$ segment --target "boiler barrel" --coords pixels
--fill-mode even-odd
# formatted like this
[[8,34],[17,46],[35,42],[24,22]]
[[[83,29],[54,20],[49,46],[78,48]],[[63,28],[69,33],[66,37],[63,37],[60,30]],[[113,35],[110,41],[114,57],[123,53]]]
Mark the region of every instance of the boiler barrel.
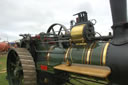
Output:
[[66,50],[56,47],[55,48],[50,50],[50,51],[47,55],[47,59],[48,57],[47,61],[49,65],[53,66],[63,63],[61,62],[66,62],[67,60],[71,61],[71,63],[85,64],[100,65],[105,65],[106,61],[107,47],[108,49],[109,43],[110,42],[95,42],[82,46],[73,46],[66,49]]

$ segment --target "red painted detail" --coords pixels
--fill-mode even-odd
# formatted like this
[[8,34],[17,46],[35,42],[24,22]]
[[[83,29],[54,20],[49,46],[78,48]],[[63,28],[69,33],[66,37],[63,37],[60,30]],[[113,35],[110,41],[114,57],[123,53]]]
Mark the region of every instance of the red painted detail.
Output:
[[37,36],[32,36],[32,39],[39,39],[40,40],[41,39],[40,35],[35,35]]
[[55,44],[55,42],[49,42],[49,44]]
[[80,18],[76,18],[76,22],[78,23],[79,19]]
[[41,70],[47,71],[48,69],[49,68],[45,65],[40,65]]
[[49,38],[45,37],[44,40],[45,42],[49,41],[48,45],[49,44],[55,44],[54,40],[51,38]]
[[36,35],[37,40],[38,39],[41,39],[40,35]]
[[45,37],[44,36],[44,41],[51,41],[53,39]]
[[35,39],[37,37],[33,36],[32,35],[32,39]]

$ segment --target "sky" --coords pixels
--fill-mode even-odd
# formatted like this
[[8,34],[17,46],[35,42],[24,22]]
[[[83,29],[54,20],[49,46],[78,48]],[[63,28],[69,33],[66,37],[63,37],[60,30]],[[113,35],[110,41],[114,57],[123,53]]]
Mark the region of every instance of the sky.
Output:
[[50,25],[51,25],[54,23],[59,23],[65,25],[67,28],[67,30],[70,26],[70,20],[76,19],[75,18],[75,17],[71,15],[82,11],[86,11],[88,14],[89,20],[94,19],[98,20],[95,26],[95,30],[103,35],[108,35],[108,32],[112,32],[111,28],[112,24],[111,11],[110,12],[109,0],[1,0],[0,3],[0,41],[14,41],[20,39],[19,34],[23,34],[28,33],[33,35],[38,34],[41,32],[46,32]]

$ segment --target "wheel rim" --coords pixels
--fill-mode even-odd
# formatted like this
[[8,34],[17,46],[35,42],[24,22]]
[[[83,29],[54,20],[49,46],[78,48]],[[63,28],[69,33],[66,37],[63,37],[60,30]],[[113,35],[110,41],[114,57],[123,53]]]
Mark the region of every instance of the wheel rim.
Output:
[[[7,73],[8,73],[8,80],[9,80],[9,82],[11,85],[23,85],[23,70],[22,70],[21,62],[19,61],[19,58],[16,52],[14,51],[11,52],[11,54],[9,55],[9,57],[8,57],[8,61],[7,61],[8,63],[7,63]],[[11,58],[13,56],[13,58]],[[11,56],[11,57],[10,57]]]

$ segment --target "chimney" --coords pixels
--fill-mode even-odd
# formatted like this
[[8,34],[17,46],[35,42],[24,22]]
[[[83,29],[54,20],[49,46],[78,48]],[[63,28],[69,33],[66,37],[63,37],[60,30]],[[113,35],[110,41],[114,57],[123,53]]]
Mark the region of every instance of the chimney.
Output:
[[113,26],[112,25],[113,33],[113,38],[111,42],[113,45],[122,45],[128,43],[128,30],[127,15],[127,4],[126,0],[110,0],[111,14],[112,12]]

